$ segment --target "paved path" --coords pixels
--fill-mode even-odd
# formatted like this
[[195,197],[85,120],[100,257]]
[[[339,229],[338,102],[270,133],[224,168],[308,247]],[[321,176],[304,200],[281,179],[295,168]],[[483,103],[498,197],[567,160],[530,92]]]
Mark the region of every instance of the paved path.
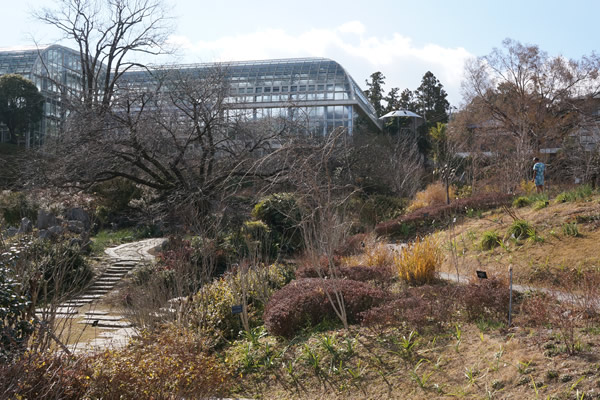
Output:
[[[59,317],[78,319],[77,323],[96,328],[102,328],[103,332],[90,342],[70,346],[70,350],[75,352],[104,350],[102,349],[123,347],[136,332],[132,324],[121,315],[111,312],[98,310],[93,306],[103,299],[109,293],[114,290],[117,284],[136,266],[151,261],[155,257],[149,252],[163,244],[166,239],[156,238],[125,244],[104,250],[107,258],[99,275],[83,293],[68,300],[58,306],[56,310],[39,309],[35,311],[41,319],[53,312]],[[86,305],[87,312],[80,313],[80,309]]]

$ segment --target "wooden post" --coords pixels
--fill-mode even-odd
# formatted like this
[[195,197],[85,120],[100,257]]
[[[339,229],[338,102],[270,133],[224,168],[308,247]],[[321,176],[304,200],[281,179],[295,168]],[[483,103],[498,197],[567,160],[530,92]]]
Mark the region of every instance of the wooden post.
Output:
[[509,265],[509,304],[508,323],[508,327],[512,326],[511,325],[512,307],[512,288],[513,284],[512,282],[513,274],[513,270],[512,265],[513,264]]

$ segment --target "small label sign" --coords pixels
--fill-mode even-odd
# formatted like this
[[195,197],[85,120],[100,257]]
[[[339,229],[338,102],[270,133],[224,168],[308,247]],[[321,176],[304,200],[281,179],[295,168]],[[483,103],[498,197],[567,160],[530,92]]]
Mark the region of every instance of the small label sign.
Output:
[[243,308],[242,305],[235,305],[231,307],[232,310],[232,314],[239,314],[243,312]]
[[477,277],[480,279],[488,279],[486,271],[476,271]]

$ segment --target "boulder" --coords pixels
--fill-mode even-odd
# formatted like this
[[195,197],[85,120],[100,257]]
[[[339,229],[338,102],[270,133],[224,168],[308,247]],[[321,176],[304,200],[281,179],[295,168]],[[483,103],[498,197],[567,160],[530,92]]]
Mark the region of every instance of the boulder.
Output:
[[31,233],[33,230],[33,226],[32,221],[25,217],[21,219],[21,223],[19,228],[17,232],[22,234],[25,233]]
[[71,220],[67,221],[67,229],[71,232],[79,234],[83,233],[86,229],[85,226],[83,222],[78,220]]
[[58,221],[55,215],[51,213],[41,209],[38,211],[36,223],[37,228],[41,230],[46,229],[52,226],[58,225]]
[[84,224],[84,230],[89,230],[91,225],[91,221],[88,213],[82,208],[72,208],[66,211],[66,219],[70,221],[78,221]]
[[14,227],[10,227],[5,230],[5,237],[12,237],[18,234],[19,232],[20,231],[16,228]]
[[60,226],[56,225],[58,226],[53,226],[49,228],[47,230],[52,237],[60,236],[63,233],[64,229]]

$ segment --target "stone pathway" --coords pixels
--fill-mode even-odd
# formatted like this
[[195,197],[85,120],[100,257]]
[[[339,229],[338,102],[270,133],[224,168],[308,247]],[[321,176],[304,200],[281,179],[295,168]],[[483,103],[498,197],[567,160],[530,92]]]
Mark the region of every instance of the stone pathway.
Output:
[[[96,338],[86,343],[79,343],[69,347],[72,352],[88,352],[102,350],[108,348],[117,348],[125,346],[130,338],[136,335],[136,331],[132,324],[121,315],[111,312],[96,309],[95,304],[101,301],[109,293],[114,290],[116,285],[135,267],[143,263],[150,261],[155,257],[149,252],[159,246],[167,239],[149,239],[137,242],[124,244],[113,248],[109,248],[105,250],[107,258],[106,267],[87,289],[80,295],[72,298],[59,305],[55,312],[57,317],[74,318],[78,319],[77,323],[96,328],[102,328],[103,332],[99,333]],[[36,309],[37,314],[41,316],[50,312],[50,310],[42,309]],[[80,314],[80,309],[85,307],[87,311]]]

